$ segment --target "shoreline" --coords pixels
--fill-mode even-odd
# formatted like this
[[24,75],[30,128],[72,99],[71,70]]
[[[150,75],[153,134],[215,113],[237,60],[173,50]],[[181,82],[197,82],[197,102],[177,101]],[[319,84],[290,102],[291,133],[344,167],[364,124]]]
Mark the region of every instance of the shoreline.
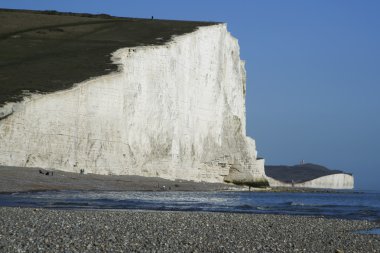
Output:
[[[71,190],[82,191],[234,191],[275,192],[291,192],[324,193],[343,193],[352,191],[348,191],[324,189],[300,188],[287,188],[283,187],[267,188],[255,188],[246,186],[224,183],[216,183],[198,182],[182,180],[171,180],[160,178],[124,175],[111,175],[83,174],[53,170],[49,170],[38,168],[20,167],[0,166],[0,194],[9,194],[19,192],[30,192],[53,191]],[[49,176],[45,174],[49,172]]]
[[380,236],[356,234],[354,231],[378,227],[378,223],[366,221],[331,219],[318,217],[259,214],[214,213],[188,212],[117,210],[60,210],[0,207],[0,251],[11,252],[37,251],[42,252],[144,252],[283,252],[380,252]]
[[49,170],[37,168],[17,167],[0,166],[0,193],[30,192],[47,191],[73,190],[84,191],[211,191],[236,190],[243,190],[248,187],[219,183],[210,183],[179,180],[174,181],[161,178],[154,178],[138,176],[120,175],[108,175],[86,174],[67,172],[55,170]]

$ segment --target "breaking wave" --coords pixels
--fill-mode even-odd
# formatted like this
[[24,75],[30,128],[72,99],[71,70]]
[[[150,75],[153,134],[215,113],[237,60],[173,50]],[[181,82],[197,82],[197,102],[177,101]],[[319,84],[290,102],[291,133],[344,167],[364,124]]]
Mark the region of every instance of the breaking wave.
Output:
[[331,193],[283,193],[261,192],[173,192],[169,191],[157,192],[131,192],[69,191],[49,191],[47,192],[33,192],[0,194],[0,206],[49,208],[58,209],[92,209],[143,210],[172,211],[222,212],[239,213],[276,214],[320,216],[334,218],[376,220],[380,220],[380,194],[376,193],[366,192],[359,194],[353,192]]

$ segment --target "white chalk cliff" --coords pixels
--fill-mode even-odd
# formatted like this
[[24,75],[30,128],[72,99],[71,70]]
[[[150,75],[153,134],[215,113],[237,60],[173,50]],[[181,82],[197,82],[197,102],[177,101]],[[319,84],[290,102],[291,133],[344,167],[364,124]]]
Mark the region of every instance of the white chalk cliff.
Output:
[[163,45],[119,49],[113,55],[114,62],[120,65],[119,71],[82,82],[70,89],[42,95],[33,95],[18,103],[8,104],[0,110],[0,165],[36,167],[48,168],[74,172],[84,169],[86,173],[152,176],[170,179],[181,179],[212,182],[221,182],[225,180],[240,183],[265,182],[264,161],[258,159],[254,140],[246,136],[245,93],[246,86],[244,62],[240,60],[238,41],[227,31],[225,23],[201,27],[191,33],[175,37],[169,42]]
[[282,182],[271,177],[267,177],[267,181],[268,180],[271,187],[284,187],[307,188],[311,188],[334,189],[354,189],[354,178],[351,174],[339,173],[337,174],[333,174],[320,177],[308,181],[297,183],[290,183]]

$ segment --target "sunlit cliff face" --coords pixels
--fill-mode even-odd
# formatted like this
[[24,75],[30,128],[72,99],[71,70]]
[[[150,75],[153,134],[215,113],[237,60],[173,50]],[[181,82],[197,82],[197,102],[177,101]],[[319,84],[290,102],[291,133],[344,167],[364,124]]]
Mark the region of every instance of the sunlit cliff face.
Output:
[[61,170],[78,172],[82,169],[89,173],[135,175],[214,182],[232,181],[247,182],[261,181],[265,179],[264,160],[256,160],[257,153],[254,141],[246,136],[245,99],[245,76],[244,63],[240,60],[238,41],[229,34],[224,24],[201,27],[194,32],[173,38],[172,42],[159,46],[149,46],[120,49],[113,54],[114,62],[119,64],[119,71],[80,83],[70,89],[45,95],[34,95],[17,104],[9,104],[2,108],[3,115],[8,115],[0,120],[0,164],[7,165],[52,168]]

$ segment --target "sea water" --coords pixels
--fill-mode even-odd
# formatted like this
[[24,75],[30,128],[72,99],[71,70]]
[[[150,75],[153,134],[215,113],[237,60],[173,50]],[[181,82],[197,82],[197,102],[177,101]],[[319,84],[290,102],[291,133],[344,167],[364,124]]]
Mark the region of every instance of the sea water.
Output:
[[380,221],[380,192],[374,192],[303,193],[299,192],[294,193],[282,192],[176,192],[168,191],[146,192],[94,191],[47,191],[43,192],[32,192],[0,194],[0,206],[25,207],[35,207],[61,209],[120,209],[172,211],[195,211],[216,212],[249,213],[277,214],[323,216],[329,218],[358,219],[376,221]]

